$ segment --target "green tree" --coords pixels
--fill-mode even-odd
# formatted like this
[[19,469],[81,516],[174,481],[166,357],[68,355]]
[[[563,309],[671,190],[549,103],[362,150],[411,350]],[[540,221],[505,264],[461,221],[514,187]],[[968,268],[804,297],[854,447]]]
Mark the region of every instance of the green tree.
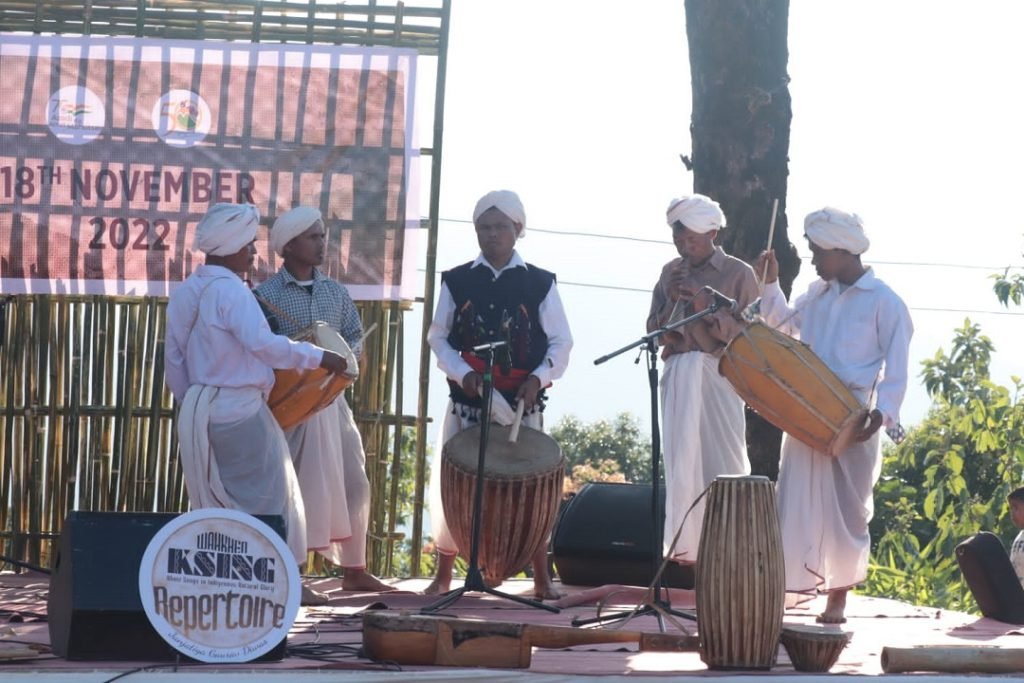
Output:
[[1009,267],[1001,274],[996,274],[991,277],[996,281],[993,288],[998,300],[1005,306],[1008,306],[1010,301],[1019,306],[1024,300],[1024,273],[1020,272],[1011,273]]
[[636,483],[650,482],[650,439],[642,434],[638,418],[624,411],[611,420],[600,420],[586,424],[573,415],[566,416],[551,429],[550,435],[559,445],[567,461],[567,469],[569,473],[586,481],[593,480],[611,481],[616,479],[615,474],[620,472],[624,481]]
[[882,475],[875,492],[876,516],[871,525],[874,552],[866,588],[869,593],[929,605],[976,612],[976,607],[959,571],[954,552],[956,544],[981,530],[990,530],[1006,538],[1012,534],[1005,496],[1020,484],[1024,470],[1024,448],[1020,435],[1024,414],[1024,403],[1020,402],[1021,381],[1014,377],[1011,389],[990,381],[989,368],[994,345],[969,319],[955,333],[950,354],[940,349],[933,358],[924,362],[921,376],[934,402],[926,418],[900,446],[888,448],[883,459]]

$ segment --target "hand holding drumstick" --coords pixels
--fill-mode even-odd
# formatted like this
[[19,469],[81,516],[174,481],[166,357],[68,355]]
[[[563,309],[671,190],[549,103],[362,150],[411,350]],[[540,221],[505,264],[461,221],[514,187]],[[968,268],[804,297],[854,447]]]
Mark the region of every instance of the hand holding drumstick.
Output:
[[767,249],[759,255],[754,264],[754,272],[763,274],[763,284],[766,285],[777,281],[779,274],[779,265],[775,255],[774,249]]
[[325,349],[319,367],[324,369],[333,374],[344,374],[347,370],[347,361],[340,355],[332,351]]

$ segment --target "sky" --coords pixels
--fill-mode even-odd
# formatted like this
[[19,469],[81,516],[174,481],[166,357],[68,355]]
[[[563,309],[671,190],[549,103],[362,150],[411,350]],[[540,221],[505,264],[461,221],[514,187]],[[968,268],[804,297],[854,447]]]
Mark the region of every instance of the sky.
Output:
[[[689,130],[691,95],[683,0],[650,0],[629,4],[599,0],[453,0],[446,90],[437,263],[439,271],[473,259],[478,252],[470,215],[478,198],[492,188],[518,191],[527,213],[527,231],[517,248],[526,260],[556,273],[575,341],[569,371],[551,388],[545,419],[548,429],[568,414],[590,422],[630,411],[649,432],[650,398],[645,366],[634,350],[596,367],[593,360],[642,337],[651,291],[663,264],[676,255],[663,214],[670,198],[693,192],[693,179],[678,157],[692,151]],[[815,277],[802,231],[803,216],[828,204],[860,213],[873,244],[863,260],[907,302],[915,325],[908,390],[900,419],[906,427],[921,422],[931,404],[920,378],[921,361],[950,346],[954,330],[969,317],[994,341],[993,379],[1005,384],[1024,373],[1024,355],[1017,353],[1016,338],[1024,329],[1024,309],[1001,307],[992,292],[990,274],[1024,264],[1024,220],[1017,209],[1024,182],[1024,90],[1020,87],[1024,50],[1018,28],[1024,24],[1024,3],[1007,0],[790,0],[789,68],[793,112],[788,203],[789,235],[805,261],[793,291],[802,292]],[[421,144],[429,144],[433,107],[432,64],[424,59],[419,70],[417,106]],[[428,439],[433,443],[447,397],[442,373],[431,365]],[[419,346],[406,346],[406,406],[414,407]],[[417,305],[405,320],[411,337],[421,330],[423,308]],[[419,246],[420,278],[425,277],[425,241]],[[426,216],[428,194],[424,189],[420,203]]]

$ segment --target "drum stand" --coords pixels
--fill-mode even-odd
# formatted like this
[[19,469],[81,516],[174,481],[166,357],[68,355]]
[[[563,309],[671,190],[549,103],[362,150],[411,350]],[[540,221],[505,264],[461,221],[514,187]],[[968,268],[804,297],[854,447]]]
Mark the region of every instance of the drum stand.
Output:
[[557,608],[539,601],[501,592],[487,585],[479,566],[479,549],[482,520],[482,511],[486,449],[488,440],[493,391],[493,377],[494,349],[507,343],[499,341],[473,347],[474,352],[483,353],[486,364],[483,376],[483,405],[480,422],[480,437],[472,519],[469,566],[463,587],[447,592],[436,601],[420,609],[420,613],[427,614],[439,611],[451,605],[465,593],[471,591],[481,592],[511,600],[524,605],[557,613],[561,611]]
[[654,538],[651,561],[652,575],[655,579],[652,586],[652,596],[646,604],[634,610],[612,613],[590,618],[575,618],[570,622],[574,626],[584,626],[628,619],[638,616],[654,615],[661,631],[665,632],[664,615],[668,614],[695,621],[697,616],[691,612],[672,609],[667,590],[662,594],[664,580],[660,572],[663,561],[663,536],[664,516],[660,513],[659,494],[661,446],[660,441],[657,354],[656,339],[663,334],[713,313],[721,307],[716,299],[706,309],[692,315],[666,325],[644,336],[632,343],[595,360],[593,364],[598,365],[636,347],[643,346],[647,354],[652,428],[651,453],[652,492],[651,497],[651,519]]

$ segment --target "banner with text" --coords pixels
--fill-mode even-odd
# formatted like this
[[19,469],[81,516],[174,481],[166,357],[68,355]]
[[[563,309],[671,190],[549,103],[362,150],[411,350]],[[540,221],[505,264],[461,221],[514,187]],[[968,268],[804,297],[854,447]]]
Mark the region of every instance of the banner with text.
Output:
[[0,33],[0,290],[4,293],[55,293],[165,296],[204,259],[192,246],[196,224],[210,206],[220,201],[254,203],[263,215],[253,282],[259,283],[280,267],[280,259],[267,248],[267,232],[277,216],[300,203],[321,209],[329,241],[323,271],[346,284],[355,299],[410,299],[415,291],[415,236],[419,231],[418,162],[413,111],[416,52],[402,49],[103,38],[41,37]]

